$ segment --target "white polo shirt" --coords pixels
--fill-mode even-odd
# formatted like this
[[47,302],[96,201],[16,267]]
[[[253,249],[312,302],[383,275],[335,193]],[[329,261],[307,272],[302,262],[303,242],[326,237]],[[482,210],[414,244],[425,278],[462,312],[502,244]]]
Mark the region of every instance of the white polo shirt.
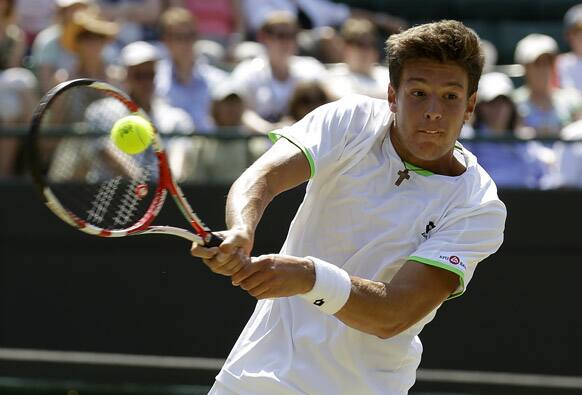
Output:
[[[388,131],[392,117],[386,100],[353,95],[321,107],[296,124],[273,133],[275,138],[285,137],[302,149],[310,163],[312,174],[304,199],[292,223],[281,253],[298,256],[315,256],[342,267],[350,274],[371,280],[389,282],[405,262],[410,259],[450,271],[459,275],[459,286],[452,296],[460,295],[472,278],[477,263],[496,251],[502,243],[506,209],[498,198],[495,185],[470,152],[458,145],[457,156],[466,166],[466,172],[456,177],[437,175],[409,164],[410,178],[397,187],[398,172],[406,166],[394,150]],[[260,301],[217,378],[220,383],[240,395],[327,394],[366,395],[371,394],[404,395],[413,384],[423,349],[417,334],[435,315],[436,309],[412,327],[396,336],[384,340],[349,327],[333,316],[325,315],[298,296]]]

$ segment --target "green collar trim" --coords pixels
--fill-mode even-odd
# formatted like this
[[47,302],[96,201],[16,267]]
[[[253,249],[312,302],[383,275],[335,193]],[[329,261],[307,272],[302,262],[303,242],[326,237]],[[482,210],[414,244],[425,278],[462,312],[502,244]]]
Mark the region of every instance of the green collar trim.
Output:
[[[435,173],[405,161],[403,161],[404,164],[406,169],[422,176],[430,176],[435,174]],[[463,147],[457,142],[454,147],[454,149],[463,152]]]

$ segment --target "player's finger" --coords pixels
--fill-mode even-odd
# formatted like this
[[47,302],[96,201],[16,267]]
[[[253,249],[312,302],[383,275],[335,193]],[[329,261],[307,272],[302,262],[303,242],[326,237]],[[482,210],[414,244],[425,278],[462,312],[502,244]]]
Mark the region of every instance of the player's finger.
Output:
[[231,277],[232,283],[233,285],[238,286],[244,281],[255,273],[259,272],[262,268],[262,266],[253,264],[252,261],[249,260],[245,266]]
[[271,288],[270,284],[266,283],[264,283],[252,289],[247,291],[249,294],[257,299],[264,299],[269,297],[272,292],[271,293]]
[[237,254],[231,255],[229,260],[225,262],[221,262],[217,260],[214,260],[214,271],[220,274],[227,275],[229,276],[234,274],[241,270],[248,262],[250,260],[242,254],[238,253]]
[[247,278],[240,282],[239,286],[246,291],[250,291],[266,283],[271,275],[270,272],[258,271],[247,277]]
[[194,242],[192,245],[191,250],[191,255],[193,256],[202,258],[207,259],[213,258],[219,251],[218,247],[207,248]]

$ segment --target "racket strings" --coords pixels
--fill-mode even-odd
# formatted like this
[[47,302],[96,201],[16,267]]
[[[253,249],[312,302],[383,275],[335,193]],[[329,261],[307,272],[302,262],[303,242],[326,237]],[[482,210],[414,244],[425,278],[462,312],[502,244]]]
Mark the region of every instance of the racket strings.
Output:
[[155,196],[158,188],[159,171],[156,155],[151,147],[136,155],[129,155],[118,149],[109,137],[110,130],[117,120],[131,113],[126,106],[117,99],[108,95],[104,91],[86,86],[78,86],[66,90],[50,103],[41,121],[37,143],[45,161],[44,166],[45,182],[63,206],[81,220],[103,229],[112,230],[122,230],[130,227],[139,221],[145,215]]

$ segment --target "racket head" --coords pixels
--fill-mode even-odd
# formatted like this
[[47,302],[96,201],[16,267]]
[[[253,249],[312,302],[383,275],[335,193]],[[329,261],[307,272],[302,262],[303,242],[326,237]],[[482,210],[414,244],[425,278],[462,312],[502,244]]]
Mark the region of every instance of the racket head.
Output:
[[136,114],[148,119],[146,114],[123,92],[110,84],[89,79],[77,79],[59,84],[48,92],[41,100],[34,113],[29,130],[27,144],[27,155],[32,178],[46,205],[62,220],[84,232],[98,236],[117,237],[144,232],[159,213],[168,192],[162,177],[171,177],[161,139],[155,129],[151,145],[140,154],[130,155],[123,152],[111,141],[109,133],[114,123],[122,117],[132,114]]

